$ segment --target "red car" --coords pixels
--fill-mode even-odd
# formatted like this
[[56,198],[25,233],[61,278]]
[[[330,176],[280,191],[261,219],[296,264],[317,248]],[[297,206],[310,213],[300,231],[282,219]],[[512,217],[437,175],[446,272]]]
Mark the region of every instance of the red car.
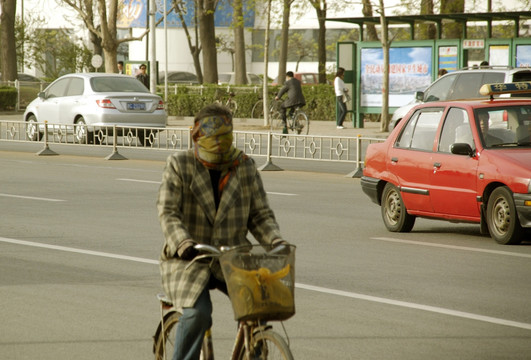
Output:
[[481,232],[488,234],[499,244],[517,244],[526,239],[531,239],[531,98],[493,98],[494,94],[527,90],[531,95],[531,83],[486,84],[481,89],[483,95],[490,95],[490,99],[455,101],[431,102],[414,107],[391,133],[385,142],[372,144],[367,149],[361,187],[372,201],[380,205],[383,222],[390,232],[408,232],[412,230],[416,216],[460,222],[480,223]]

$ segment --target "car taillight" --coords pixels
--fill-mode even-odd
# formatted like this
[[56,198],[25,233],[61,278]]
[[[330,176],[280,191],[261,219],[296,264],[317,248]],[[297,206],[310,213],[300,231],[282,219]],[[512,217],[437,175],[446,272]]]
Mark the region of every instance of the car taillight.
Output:
[[107,99],[102,99],[104,100],[96,100],[96,101],[98,105],[99,106],[103,108],[110,109],[115,109],[115,107],[112,103],[111,100]]
[[157,110],[164,110],[164,102],[161,100],[160,100],[157,107]]

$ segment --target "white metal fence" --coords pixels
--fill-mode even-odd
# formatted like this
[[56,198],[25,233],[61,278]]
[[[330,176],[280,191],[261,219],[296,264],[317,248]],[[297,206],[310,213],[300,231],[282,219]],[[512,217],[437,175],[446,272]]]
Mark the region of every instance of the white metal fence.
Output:
[[[45,123],[40,125],[39,142],[44,145],[37,155],[47,155],[56,154],[60,147],[55,145],[98,147],[105,147],[110,149],[111,153],[105,159],[125,159],[118,151],[122,148],[135,148],[147,151],[165,150],[170,151],[183,151],[189,149],[193,146],[190,128],[168,127],[164,128],[126,127],[115,126],[98,128],[85,125]],[[354,169],[352,176],[361,176],[364,154],[368,145],[373,142],[382,142],[382,138],[303,135],[282,134],[273,132],[234,131],[234,145],[249,155],[266,158],[266,163],[260,170],[274,170],[279,168],[273,165],[273,159],[287,159],[317,161],[329,161],[347,163],[352,163]],[[10,121],[0,120],[0,141],[13,142],[36,142],[31,140],[31,126],[36,127],[35,123],[29,123],[22,121]]]

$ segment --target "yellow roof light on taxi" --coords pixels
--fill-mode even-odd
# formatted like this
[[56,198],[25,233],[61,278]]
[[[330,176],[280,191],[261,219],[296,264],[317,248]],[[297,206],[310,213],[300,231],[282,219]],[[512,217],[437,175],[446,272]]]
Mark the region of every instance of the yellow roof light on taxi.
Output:
[[531,93],[531,82],[517,82],[513,83],[501,83],[485,84],[481,86],[479,93],[484,96],[488,96],[492,99],[494,95],[508,94],[525,93]]

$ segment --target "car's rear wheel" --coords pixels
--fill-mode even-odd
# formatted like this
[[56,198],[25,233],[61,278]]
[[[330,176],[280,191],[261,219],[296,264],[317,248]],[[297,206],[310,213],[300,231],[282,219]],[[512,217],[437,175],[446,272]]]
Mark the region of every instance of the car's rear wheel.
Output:
[[92,134],[88,131],[86,124],[86,123],[83,117],[79,117],[75,122],[76,126],[74,128],[74,134],[75,140],[77,143],[84,144],[88,144],[93,142]]
[[34,115],[30,115],[27,120],[27,124],[25,130],[27,139],[31,141],[39,141],[41,138],[41,134],[39,130],[39,128],[36,117]]
[[506,186],[502,186],[495,189],[489,197],[487,205],[487,223],[490,235],[497,243],[507,245],[520,243],[523,237],[524,231],[520,224],[513,199],[512,192]]
[[415,216],[408,214],[402,198],[400,192],[397,187],[390,183],[387,183],[382,194],[381,209],[382,218],[387,229],[393,232],[409,232],[413,228],[415,221]]

